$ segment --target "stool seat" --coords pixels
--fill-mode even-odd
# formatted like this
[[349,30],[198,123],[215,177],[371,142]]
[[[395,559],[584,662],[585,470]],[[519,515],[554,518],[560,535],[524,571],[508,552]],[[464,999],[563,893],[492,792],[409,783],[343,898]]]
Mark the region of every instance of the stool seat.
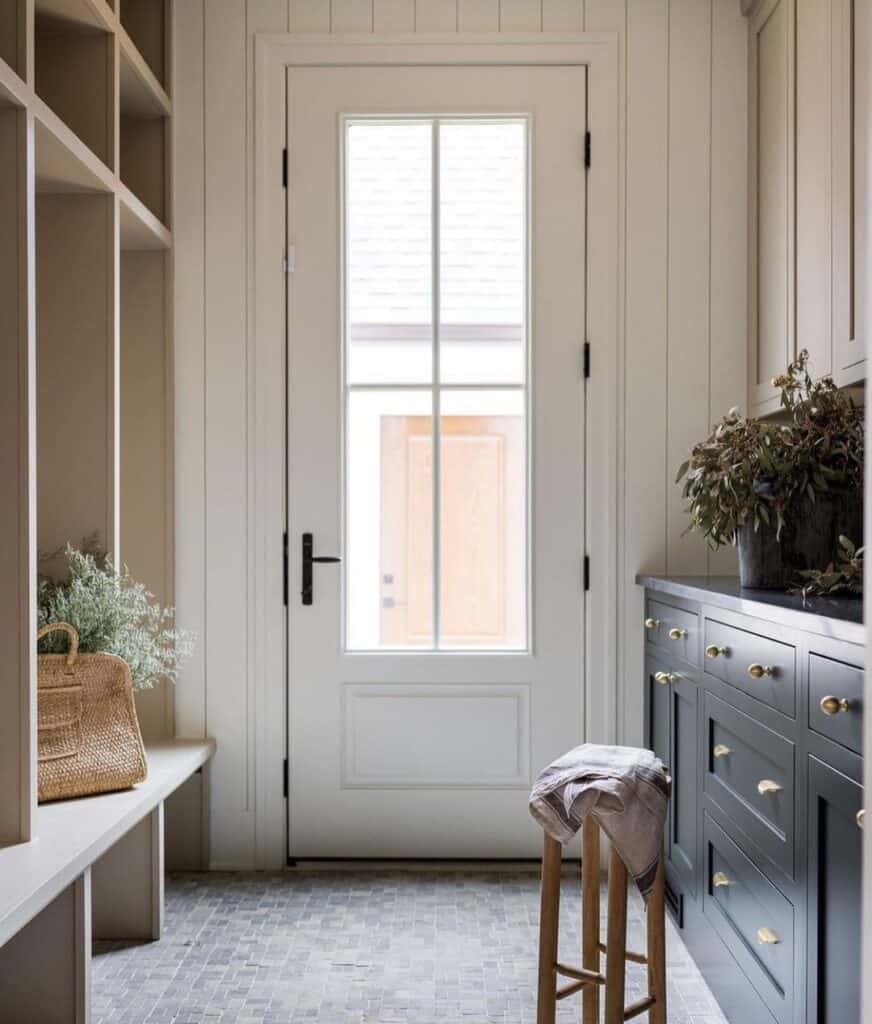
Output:
[[[583,745],[555,762],[540,775],[531,795],[530,810],[544,828],[541,888],[537,1024],[555,1024],[557,1001],[582,992],[582,1024],[599,1024],[600,988],[605,993],[605,1024],[620,1024],[648,1011],[650,1024],[666,1024],[665,927],[665,869],[663,855],[663,830],[671,780],[665,767],[649,751]],[[558,937],[562,844],[580,828],[582,833],[581,885],[582,891],[581,967],[558,962]],[[628,876],[631,872],[646,900],[647,946],[645,954],[626,950]],[[606,940],[603,944],[600,934],[600,864],[601,824],[605,819],[610,840]],[[647,966],[648,995],[625,1006],[627,960]]]

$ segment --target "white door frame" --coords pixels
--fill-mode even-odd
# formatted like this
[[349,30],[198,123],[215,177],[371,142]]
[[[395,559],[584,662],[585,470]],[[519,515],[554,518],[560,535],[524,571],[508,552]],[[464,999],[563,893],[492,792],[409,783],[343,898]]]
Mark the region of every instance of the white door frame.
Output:
[[584,739],[600,742],[616,742],[618,585],[617,574],[618,449],[619,157],[619,65],[617,33],[517,35],[258,35],[255,42],[254,207],[253,315],[249,329],[250,397],[254,411],[253,472],[249,480],[250,538],[253,554],[253,574],[248,596],[249,621],[253,623],[256,867],[277,868],[285,864],[287,843],[286,810],[281,766],[286,754],[286,610],[283,603],[283,535],[286,505],[284,388],[286,323],[285,238],[285,194],[281,178],[282,151],[286,142],[286,69],[294,66],[366,65],[583,65],[588,67],[589,126],[592,136],[592,164],[588,177],[587,338],[591,343],[596,385],[587,394],[586,514],[587,548],[591,563],[591,588],[586,605]]

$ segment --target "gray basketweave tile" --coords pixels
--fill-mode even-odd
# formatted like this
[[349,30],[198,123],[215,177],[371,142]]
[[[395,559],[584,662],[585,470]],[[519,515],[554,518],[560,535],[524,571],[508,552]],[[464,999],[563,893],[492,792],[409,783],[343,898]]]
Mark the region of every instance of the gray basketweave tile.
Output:
[[[530,1024],[535,1018],[538,880],[534,872],[470,871],[299,871],[273,874],[221,873],[171,876],[168,880],[164,939],[153,944],[95,943],[92,1024]],[[716,1004],[671,923],[667,927],[669,1024],[725,1024]],[[561,957],[578,960],[579,883],[567,873],[561,896]],[[628,947],[644,951],[645,923],[641,900],[632,892],[628,920]],[[627,972],[627,1002],[646,992],[645,968],[631,963]],[[559,1024],[578,1021],[577,996],[558,1004]]]

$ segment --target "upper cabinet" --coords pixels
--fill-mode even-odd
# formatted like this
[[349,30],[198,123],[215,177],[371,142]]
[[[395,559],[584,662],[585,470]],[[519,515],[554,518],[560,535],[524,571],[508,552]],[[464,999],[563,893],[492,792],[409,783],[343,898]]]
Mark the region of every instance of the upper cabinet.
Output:
[[866,194],[866,169],[870,111],[866,56],[861,50],[869,44],[871,0],[743,0],[749,19],[750,116],[749,409],[759,415],[779,408],[771,382],[802,349],[808,350],[814,376],[832,375],[840,386],[865,380]]

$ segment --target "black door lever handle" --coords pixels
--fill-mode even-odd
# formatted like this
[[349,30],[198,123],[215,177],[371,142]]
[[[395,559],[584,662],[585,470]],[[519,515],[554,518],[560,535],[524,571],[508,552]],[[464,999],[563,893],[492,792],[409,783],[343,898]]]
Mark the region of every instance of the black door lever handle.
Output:
[[308,532],[302,534],[302,588],[301,592],[302,604],[306,606],[313,605],[313,578],[312,567],[313,563],[340,563],[342,559],[338,556],[313,556],[313,534]]

